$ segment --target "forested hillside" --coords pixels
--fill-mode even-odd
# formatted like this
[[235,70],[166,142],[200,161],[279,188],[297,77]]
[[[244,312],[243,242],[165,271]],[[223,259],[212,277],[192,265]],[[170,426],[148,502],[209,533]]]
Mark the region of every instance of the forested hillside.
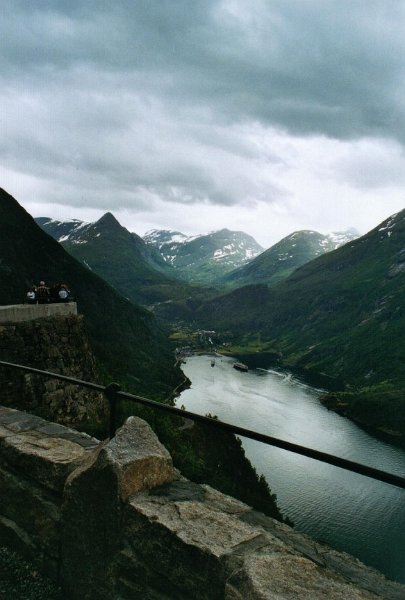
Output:
[[166,339],[158,327],[151,313],[131,303],[118,293],[104,281],[68,254],[59,243],[43,232],[30,215],[5,190],[0,190],[0,303],[5,304],[24,303],[27,289],[42,279],[49,283],[64,282],[70,287],[77,299],[79,312],[85,315],[87,326],[93,349],[106,372],[123,380],[129,379],[134,390],[147,395],[167,396],[182,378],[173,366],[172,352]]
[[[113,377],[131,392],[165,401],[172,401],[174,388],[184,381],[184,376],[174,364],[173,349],[150,312],[126,300],[104,281],[69,255],[59,243],[42,231],[29,214],[4,190],[0,189],[0,304],[24,303],[27,288],[43,279],[48,283],[62,281],[68,285],[77,297],[78,309],[85,317],[92,347],[97,357],[106,382]],[[223,434],[200,427],[184,430],[182,418],[173,418],[130,402],[121,402],[116,410],[119,423],[130,414],[137,414],[148,421],[171,452],[176,465],[190,478],[217,486],[221,490],[231,493],[270,515],[282,519],[275,500],[263,478],[259,478],[244,454],[240,444],[232,434]],[[222,466],[218,473],[219,462]]]
[[84,223],[76,221],[61,222],[43,218],[35,219],[43,230],[60,242],[67,251],[83,265],[100,276],[117,290],[122,295],[137,304],[148,305],[159,302],[190,296],[189,286],[185,283],[177,281],[173,267],[165,262],[157,250],[152,246],[145,243],[138,235],[130,232],[118,222],[111,213],[107,213],[97,221],[93,223]]
[[279,354],[282,363],[303,372],[326,374],[332,385],[346,391],[329,399],[334,407],[374,426],[405,432],[405,372],[402,364],[405,347],[405,210],[382,223],[366,235],[312,261],[297,270],[284,281],[270,289],[264,286],[246,286],[198,307],[194,314],[205,327],[224,331],[231,330],[240,347],[272,351]]
[[310,230],[301,230],[293,233],[284,238],[254,258],[246,264],[232,271],[216,282],[233,287],[240,287],[253,284],[262,284],[273,285],[286,278],[296,269],[323,254],[331,251],[357,237],[357,233],[353,230],[326,235]]

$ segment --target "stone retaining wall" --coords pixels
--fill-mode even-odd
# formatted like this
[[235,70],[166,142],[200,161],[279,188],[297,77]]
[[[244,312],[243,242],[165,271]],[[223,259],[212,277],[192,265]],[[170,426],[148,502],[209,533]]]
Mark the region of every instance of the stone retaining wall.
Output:
[[328,599],[355,600],[380,598],[402,600],[405,596],[405,587],[387,580],[349,555],[337,552],[295,532],[287,526],[253,511],[250,507],[207,486],[195,484],[185,479],[173,468],[171,457],[145,422],[132,416],[110,441],[100,442],[81,433],[8,408],[0,408],[0,539],[38,564],[39,568],[60,584],[67,600],[134,600],[203,600]]
[[[61,374],[88,381],[98,381],[95,360],[88,339],[83,316],[70,315],[60,316],[0,325],[0,360]],[[101,426],[107,422],[108,409],[107,402],[101,393],[92,391],[80,386],[23,371],[0,366],[0,403],[10,407],[28,411],[65,425],[77,428]],[[64,307],[68,305],[36,305],[30,308]]]
[[28,321],[56,316],[60,316],[77,315],[77,306],[76,302],[68,302],[64,303],[30,304],[6,305],[0,307],[0,323],[12,323]]

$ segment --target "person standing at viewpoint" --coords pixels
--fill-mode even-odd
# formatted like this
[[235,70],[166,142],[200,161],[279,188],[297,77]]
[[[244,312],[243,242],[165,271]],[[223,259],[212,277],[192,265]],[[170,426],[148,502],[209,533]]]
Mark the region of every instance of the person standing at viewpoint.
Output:
[[26,296],[27,302],[30,304],[36,304],[36,289],[35,287],[31,287],[27,293]]
[[68,288],[65,284],[60,284],[59,292],[58,293],[59,297],[59,301],[64,302],[70,301],[69,300],[70,296],[70,292]]
[[48,287],[46,286],[44,281],[40,281],[40,283],[36,290],[36,299],[39,304],[47,303],[49,302],[50,292]]

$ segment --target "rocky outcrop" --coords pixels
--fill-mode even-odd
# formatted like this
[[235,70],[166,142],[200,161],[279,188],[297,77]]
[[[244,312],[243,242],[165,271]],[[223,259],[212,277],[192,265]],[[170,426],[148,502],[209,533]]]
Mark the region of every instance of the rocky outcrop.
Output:
[[56,581],[59,576],[60,548],[61,507],[64,487],[67,476],[81,464],[90,451],[98,447],[99,442],[89,436],[29,414],[0,406],[0,540],[35,562],[44,573]]
[[90,598],[112,598],[112,589],[114,585],[112,566],[114,559],[122,544],[122,530],[121,526],[123,507],[129,496],[145,489],[171,481],[175,476],[170,455],[160,443],[148,425],[139,418],[131,417],[109,443],[100,444],[96,452],[78,469],[69,476],[66,482],[63,509],[63,522],[62,539],[63,557],[62,578],[64,590],[68,597],[83,600]]
[[[83,317],[72,315],[55,316],[27,321],[0,325],[0,360],[29,366],[89,381],[97,380],[95,360],[87,338]],[[18,370],[0,367],[0,402],[4,405],[28,411],[65,425],[79,428],[89,426],[96,427],[105,422],[107,411],[107,404],[103,395],[80,386]]]
[[124,546],[118,557],[119,568],[115,581],[117,598],[151,597],[164,600],[190,598],[201,600],[225,600],[304,599],[308,600],[393,598],[400,599],[405,590],[402,586],[389,582],[377,572],[369,569],[351,556],[333,550],[297,533],[289,527],[252,510],[247,506],[204,485],[193,484],[187,481],[178,481],[169,485],[133,496],[126,507],[124,523]]
[[140,598],[147,600],[264,600],[268,599],[309,600],[370,600],[378,598],[399,600],[405,597],[405,587],[389,581],[347,554],[337,552],[295,532],[288,526],[254,511],[248,506],[205,485],[194,484],[184,478],[173,468],[170,456],[146,423],[139,418],[130,418],[111,441],[99,443],[90,437],[17,411],[4,408],[0,410],[0,537],[11,546],[25,552],[45,571],[61,584],[66,599],[122,600]]

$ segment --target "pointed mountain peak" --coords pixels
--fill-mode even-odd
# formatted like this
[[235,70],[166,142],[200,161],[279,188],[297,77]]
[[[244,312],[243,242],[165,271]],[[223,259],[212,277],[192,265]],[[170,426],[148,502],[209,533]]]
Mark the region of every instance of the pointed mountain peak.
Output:
[[97,225],[110,226],[117,226],[122,227],[118,221],[111,212],[106,212],[96,223]]

